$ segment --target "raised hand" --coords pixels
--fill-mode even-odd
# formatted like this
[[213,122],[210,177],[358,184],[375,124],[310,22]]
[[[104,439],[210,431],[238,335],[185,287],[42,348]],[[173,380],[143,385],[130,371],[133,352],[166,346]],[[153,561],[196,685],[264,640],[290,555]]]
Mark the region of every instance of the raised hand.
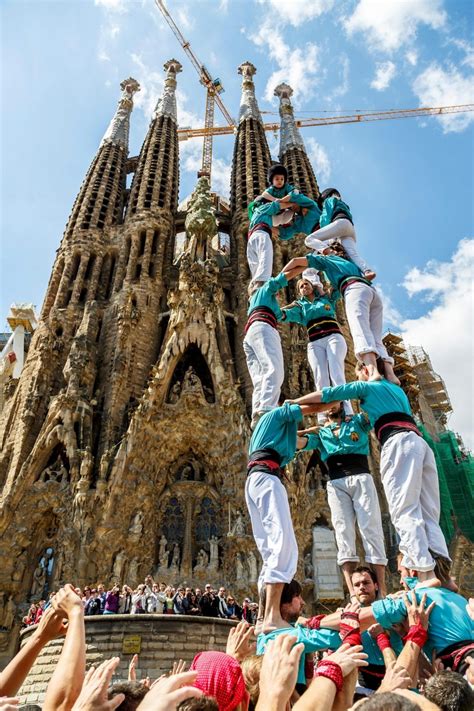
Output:
[[334,662],[340,666],[344,677],[351,673],[354,669],[368,665],[367,659],[368,655],[364,653],[362,645],[352,646],[348,644],[342,644],[336,651],[331,654],[326,656],[323,661],[326,660]]
[[408,689],[412,684],[412,680],[410,675],[404,667],[397,665],[397,662],[393,662],[386,667],[386,672],[378,691],[378,693],[395,691],[397,689]]
[[426,593],[423,594],[419,603],[417,601],[415,591],[410,591],[411,601],[409,598],[408,594],[404,592],[404,600],[407,610],[409,626],[414,626],[420,623],[425,630],[428,630],[429,618],[431,612],[435,605],[434,600],[426,609],[426,603],[427,597]]
[[0,711],[18,711],[19,702],[19,698],[8,697],[2,696],[0,699]]
[[180,674],[184,672],[186,668],[186,662],[181,659],[180,658],[178,662],[173,662],[173,666],[171,672],[170,670],[170,675],[175,675]]
[[304,649],[304,643],[296,644],[294,635],[281,634],[274,639],[268,642],[264,655],[260,677],[260,693],[256,711],[264,711],[275,708],[284,708],[290,698],[296,683],[299,662]]
[[234,658],[240,663],[247,657],[255,653],[255,629],[245,621],[241,620],[236,627],[231,628],[228,637],[226,649],[226,653]]
[[69,618],[70,615],[76,613],[83,613],[84,609],[82,601],[75,591],[74,587],[70,584],[66,584],[52,599],[52,606],[57,613],[64,613]]
[[138,707],[137,711],[174,711],[181,702],[187,699],[200,697],[204,694],[199,688],[190,685],[195,681],[197,674],[195,671],[189,671],[162,678],[153,683],[151,688]]
[[57,613],[54,607],[49,607],[41,617],[37,628],[33,634],[33,636],[39,639],[44,644],[66,633],[67,627],[64,623],[64,614],[61,612]]
[[112,711],[118,707],[125,699],[124,694],[118,694],[109,700],[108,697],[108,688],[111,682],[112,676],[120,661],[118,656],[104,662],[96,669],[93,667],[86,673],[81,692],[71,711]]
[[128,680],[131,681],[136,681],[136,669],[138,665],[138,654],[135,654],[130,661],[128,669]]

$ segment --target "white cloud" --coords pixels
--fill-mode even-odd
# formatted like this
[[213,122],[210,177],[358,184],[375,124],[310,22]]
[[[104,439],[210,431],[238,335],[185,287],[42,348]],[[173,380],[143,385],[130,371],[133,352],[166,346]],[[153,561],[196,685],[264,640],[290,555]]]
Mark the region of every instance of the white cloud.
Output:
[[104,8],[108,11],[123,13],[127,11],[127,5],[126,0],[95,0],[94,3],[96,6],[100,6]]
[[291,0],[291,2],[282,2],[282,0],[259,0],[259,4],[268,6],[268,11],[277,15],[283,22],[288,23],[296,27],[306,23],[318,17],[322,14],[334,8],[335,0]]
[[135,66],[134,75],[139,82],[141,87],[141,91],[134,96],[134,105],[136,110],[141,110],[147,118],[151,119],[155,109],[157,101],[162,91],[164,83],[164,72],[159,72],[150,68],[143,60],[141,55],[132,52],[130,56]]
[[[347,55],[342,55],[339,57],[341,68],[340,78],[336,80],[335,85],[332,91],[328,96],[328,102],[343,96],[348,92],[349,88],[349,79],[350,63],[349,59]],[[332,69],[335,71],[335,68]]]
[[378,91],[383,91],[388,87],[396,73],[396,65],[391,61],[387,61],[376,64],[376,74],[370,85],[370,86]]
[[283,81],[289,81],[294,91],[293,102],[296,107],[303,95],[305,100],[311,96],[321,71],[319,60],[319,48],[316,44],[308,42],[302,47],[291,49],[284,39],[278,22],[273,16],[264,20],[258,32],[250,36],[251,40],[259,47],[265,48],[266,55],[273,59],[279,68],[268,79],[265,91],[265,97],[269,102],[274,100],[274,88]]
[[455,39],[451,42],[459,49],[464,52],[464,56],[460,63],[463,65],[465,65],[471,68],[474,68],[474,45],[464,40]]
[[363,33],[365,41],[368,42],[369,49],[382,51],[388,53],[395,51],[402,46],[411,44],[416,38],[418,27],[421,23],[427,25],[433,29],[440,29],[445,25],[447,17],[446,13],[442,8],[443,0],[360,0],[353,14],[344,21],[345,28],[349,35]]
[[[420,106],[443,106],[472,103],[474,102],[474,75],[461,74],[460,70],[451,64],[446,70],[433,61],[415,80],[412,87],[420,102]],[[444,114],[436,117],[443,127],[444,133],[453,132],[459,132],[463,130],[474,121],[474,113],[466,113],[462,114]]]
[[418,61],[418,52],[413,49],[406,52],[405,57],[409,64],[415,67]]
[[432,305],[426,313],[418,318],[405,320],[401,324],[401,332],[406,343],[413,346],[422,346],[429,355],[434,369],[444,380],[453,406],[454,412],[449,423],[450,428],[460,432],[468,446],[474,447],[474,435],[472,403],[473,384],[472,365],[474,358],[474,322],[472,284],[472,276],[474,272],[474,239],[463,239],[458,243],[457,248],[450,261],[442,263],[431,261],[422,269],[415,268],[409,271],[405,278],[403,285],[411,297],[423,295]]
[[305,142],[309,159],[313,167],[317,179],[320,186],[327,183],[331,174],[331,163],[326,149],[312,137],[308,137]]

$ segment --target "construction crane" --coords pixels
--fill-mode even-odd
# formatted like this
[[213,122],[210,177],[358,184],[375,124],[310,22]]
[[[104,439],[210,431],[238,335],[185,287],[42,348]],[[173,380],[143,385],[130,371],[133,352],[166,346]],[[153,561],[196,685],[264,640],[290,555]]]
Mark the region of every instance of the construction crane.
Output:
[[[422,107],[411,109],[390,110],[377,112],[362,112],[350,115],[340,116],[318,117],[295,119],[295,124],[299,128],[340,124],[358,123],[385,120],[448,114],[470,112],[474,111],[474,104],[466,104],[440,107]],[[179,140],[183,141],[191,138],[230,134],[234,132],[234,126],[210,127],[206,126],[202,128],[184,128],[178,129]],[[280,129],[280,123],[263,123],[264,130],[276,132]]]
[[229,133],[233,133],[236,129],[234,120],[225,106],[220,96],[224,92],[224,88],[219,78],[213,79],[209,71],[198,59],[191,48],[190,44],[183,35],[170,14],[162,0],[154,0],[157,6],[195,68],[199,75],[201,84],[207,89],[204,127],[198,135],[204,138],[203,144],[201,168],[198,172],[198,177],[204,176],[211,177],[213,145],[214,125],[214,116],[215,104],[217,104],[228,125]]

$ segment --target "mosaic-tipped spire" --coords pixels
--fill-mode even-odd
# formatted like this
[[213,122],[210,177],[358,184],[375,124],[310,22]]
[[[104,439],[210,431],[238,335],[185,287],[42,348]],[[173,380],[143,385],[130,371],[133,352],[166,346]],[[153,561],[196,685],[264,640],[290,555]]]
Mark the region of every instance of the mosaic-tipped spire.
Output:
[[122,94],[115,114],[110,123],[103,137],[101,144],[111,143],[115,145],[121,145],[128,150],[128,146],[130,122],[130,115],[133,109],[133,97],[136,92],[140,90],[140,85],[134,78],[130,77],[121,82],[120,86],[122,90]]
[[182,71],[182,66],[178,60],[170,59],[164,64],[164,68],[167,73],[162,94],[157,103],[154,116],[168,116],[177,122],[176,88],[177,84],[176,75]]
[[255,94],[255,86],[253,81],[253,77],[257,70],[251,62],[245,61],[238,68],[238,73],[242,75],[242,92],[239,116],[239,123],[248,118],[253,118],[261,122],[262,120]]
[[280,161],[287,150],[294,147],[305,150],[304,143],[295,121],[293,109],[290,98],[293,93],[293,89],[287,83],[281,83],[274,89],[274,95],[278,97],[280,101],[279,111],[281,119],[280,136]]

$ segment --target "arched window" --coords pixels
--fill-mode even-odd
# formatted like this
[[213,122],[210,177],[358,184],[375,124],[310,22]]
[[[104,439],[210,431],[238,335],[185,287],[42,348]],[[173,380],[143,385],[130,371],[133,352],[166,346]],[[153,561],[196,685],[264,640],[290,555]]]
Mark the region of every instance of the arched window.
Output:
[[169,501],[164,514],[163,521],[162,532],[169,543],[182,543],[184,538],[185,528],[185,517],[178,498],[174,497],[169,500]]
[[201,502],[200,511],[195,520],[195,540],[198,545],[207,544],[212,536],[218,537],[219,533],[216,515],[216,511],[213,500],[208,497],[204,497]]
[[212,377],[207,363],[201,351],[196,344],[191,344],[186,350],[177,364],[170,382],[166,402],[176,403],[181,395],[183,389],[199,391],[200,387],[208,403],[215,403],[215,398],[214,387]]

